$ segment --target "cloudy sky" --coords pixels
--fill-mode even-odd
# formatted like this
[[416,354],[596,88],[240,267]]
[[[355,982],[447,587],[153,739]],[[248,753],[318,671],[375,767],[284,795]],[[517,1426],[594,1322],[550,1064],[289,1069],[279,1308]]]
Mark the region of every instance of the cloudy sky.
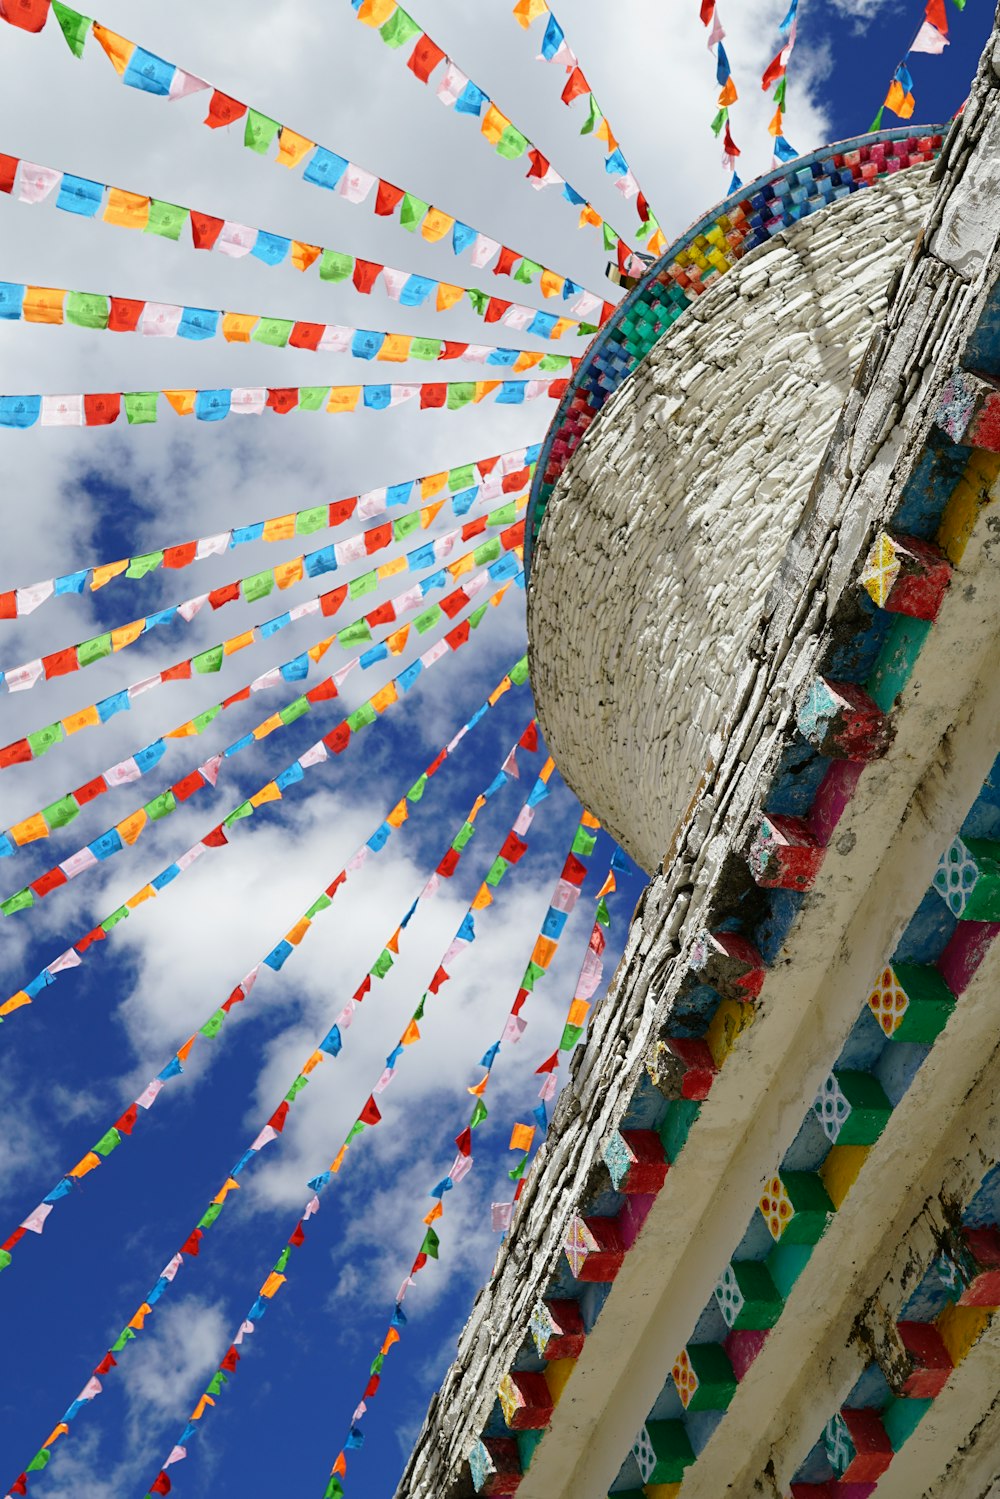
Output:
[[[316,770],[136,915],[0,1033],[0,1242],[317,896],[524,649],[523,595],[513,590],[460,654],[445,660],[350,751]],[[433,781],[410,823],[352,879],[280,975],[267,972],[215,1043],[202,1045],[129,1141],[20,1246],[0,1281],[0,1337],[9,1357],[0,1397],[0,1484],[11,1481],[39,1447],[368,969],[533,712],[527,687],[505,697]],[[502,1028],[580,810],[556,777],[524,859],[477,922],[478,937],[381,1101],[384,1122],[355,1146],[233,1380],[173,1477],[180,1494],[321,1493],[422,1230],[430,1186],[448,1170],[482,1054]],[[0,591],[440,470],[540,440],[553,410],[545,399],[529,406],[274,416],[204,425],[163,410],[157,427],[4,432]],[[456,880],[414,918],[393,971],[357,1016],[340,1059],[321,1067],[275,1141],[161,1304],[30,1492],[95,1499],[144,1494],[295,1222],[309,1178],[328,1164],[372,1087],[523,800],[542,757],[520,754],[521,778],[492,801]],[[341,1],[287,0],[280,7],[108,0],[97,19],[235,96],[598,292],[607,287],[599,238],[555,192],[530,192],[520,167],[491,153],[472,120],[447,112]],[[241,148],[242,128],[204,130],[205,94],[170,104],[122,87],[93,38],[78,63],[53,23],[38,37],[0,26],[0,152],[464,285],[510,286]],[[536,1065],[556,1046],[611,847],[603,837],[556,962],[531,1004],[527,1036],[497,1064],[472,1176],[447,1200],[440,1261],[419,1278],[347,1485],[367,1499],[387,1499],[468,1308],[496,1253],[488,1205],[505,1194],[509,1126],[536,1105]],[[0,280],[482,342],[493,334],[459,307],[440,316],[247,258],[235,260],[3,197]],[[717,86],[694,2],[563,0],[559,17],[668,237],[707,210],[729,183],[709,129]],[[344,356],[0,322],[0,391],[14,393],[337,383],[390,378]],[[214,791],[145,833],[139,845],[2,925],[4,995],[18,987],[388,679],[386,664],[350,678],[343,697],[232,761]],[[562,72],[534,61],[542,28],[525,35],[510,19],[511,0],[418,0],[410,12],[628,237],[636,220],[601,169],[601,149],[559,101]],[[800,151],[865,130],[920,14],[895,0],[802,0],[784,133]],[[170,684],[34,762],[1,772],[0,827],[8,827],[314,642],[325,630],[306,618],[205,678]],[[3,623],[0,667],[8,668],[299,553],[295,541],[245,547],[189,569],[48,602],[28,619]],[[308,579],[282,598],[179,622],[86,671],[0,699],[3,744],[312,596]],[[94,802],[62,833],[0,863],[6,897],[291,699],[286,686],[226,712],[199,743],[176,742],[148,780]],[[777,46],[784,0],[747,0],[722,15],[740,100],[732,114],[744,180],[770,168],[769,100],[755,83]],[[984,0],[971,0],[944,58],[915,61],[918,120],[946,119],[960,105],[990,18]],[[621,879],[608,955],[617,955],[642,880]],[[544,350],[538,340],[504,331],[496,342]],[[435,377],[476,379],[478,367],[454,364]],[[394,378],[426,380],[427,365],[412,363]],[[350,657],[333,647],[323,671]],[[431,535],[454,524],[446,506]]]

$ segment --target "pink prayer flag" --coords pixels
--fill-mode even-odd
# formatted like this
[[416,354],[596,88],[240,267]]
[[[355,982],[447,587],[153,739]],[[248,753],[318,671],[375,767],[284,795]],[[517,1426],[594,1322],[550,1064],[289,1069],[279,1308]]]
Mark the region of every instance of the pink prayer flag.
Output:
[[492,1203],[491,1208],[491,1226],[493,1231],[500,1232],[506,1231],[510,1225],[513,1209],[513,1203]]
[[948,38],[929,22],[925,20],[922,24],[913,43],[911,44],[910,51],[939,55],[949,43]]
[[46,1220],[52,1209],[52,1204],[42,1203],[19,1225],[27,1230],[37,1234],[41,1234]]

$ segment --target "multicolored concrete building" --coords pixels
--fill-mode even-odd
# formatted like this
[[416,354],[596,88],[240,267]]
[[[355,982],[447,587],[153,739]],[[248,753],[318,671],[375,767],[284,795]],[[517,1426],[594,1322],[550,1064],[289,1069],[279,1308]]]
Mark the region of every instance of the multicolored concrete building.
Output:
[[546,441],[532,498],[529,611],[532,676],[541,724],[564,778],[650,876],[617,974],[591,1025],[486,1287],[479,1297],[397,1492],[409,1499],[515,1494],[521,1499],[745,1499],[982,1499],[1000,1492],[1000,749],[1000,30],[994,30],[963,114],[948,126],[887,131],[799,159],[730,199],[679,240],[620,304],[571,383]]

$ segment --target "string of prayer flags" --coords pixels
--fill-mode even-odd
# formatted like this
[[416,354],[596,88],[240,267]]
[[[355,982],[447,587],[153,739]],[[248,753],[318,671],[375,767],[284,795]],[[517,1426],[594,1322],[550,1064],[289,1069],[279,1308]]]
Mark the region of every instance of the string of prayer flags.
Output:
[[[887,94],[870,127],[871,132],[880,129],[885,109],[903,119],[911,119],[915,106],[912,75],[907,64],[912,53],[940,55],[949,43],[946,0],[926,0],[924,17],[909,47],[894,72]],[[958,10],[964,10],[965,0],[952,0]]]
[[419,508],[405,510],[387,526],[384,522],[345,540],[334,554],[338,564],[374,554],[420,530],[427,530],[447,502],[456,518],[463,518],[477,502],[492,500],[530,484],[540,449],[538,443],[455,467],[445,471],[240,526],[230,530],[105,563],[91,565],[57,577],[0,594],[0,620],[29,615],[49,599],[103,589],[116,580],[140,580],[161,569],[179,570],[247,543],[283,541],[339,527],[354,517],[367,521],[398,507],[407,507],[416,487],[423,502]]
[[767,130],[774,140],[773,153],[774,165],[794,159],[798,153],[785,138],[783,132],[783,120],[786,103],[787,66],[796,42],[798,0],[790,0],[789,9],[778,27],[783,39],[782,47],[766,69],[762,77],[761,88],[766,92],[773,83],[777,84],[773,97],[776,108]]
[[[534,143],[425,31],[419,23],[395,0],[349,0],[358,19],[376,31],[389,48],[399,51],[413,41],[413,48],[407,60],[407,67],[419,81],[430,87],[432,76],[442,64],[445,71],[436,86],[436,96],[445,107],[480,122],[480,135],[506,160],[519,160],[527,156],[529,163],[527,178],[535,188],[560,185],[563,197],[572,207],[583,206],[577,222],[578,229],[593,226],[601,232],[605,249],[617,251],[619,268],[625,275],[643,275],[645,264],[618,233],[566,179],[558,174]],[[584,130],[596,130],[608,142],[614,166],[608,173],[623,180],[629,170],[591,94],[591,117]],[[585,84],[578,92],[588,91]]]
[[[505,583],[486,605],[434,643],[424,653],[327,734],[235,808],[163,870],[44,968],[24,987],[14,992],[0,1007],[0,1023],[33,1001],[42,991],[66,973],[78,968],[94,946],[106,940],[119,924],[172,883],[208,851],[226,848],[232,827],[284,795],[284,788],[302,781],[304,772],[343,752],[356,735],[376,721],[413,687],[421,675],[468,642],[474,619],[478,625],[488,607],[498,605],[511,585]],[[523,571],[513,582],[523,588]]]
[[[212,88],[204,125],[213,130],[244,120],[243,146],[264,158],[274,152],[272,159],[289,169],[301,168],[303,181],[335,193],[346,202],[361,206],[374,196],[374,213],[391,218],[398,212],[400,226],[432,243],[449,242],[456,256],[470,247],[473,265],[482,270],[502,249],[500,243],[404,188],[400,188],[248,104],[241,102],[203,80],[172,94],[178,76],[193,78],[174,64],[159,57],[99,23],[61,5],[74,40],[60,18],[60,26],[75,57],[81,58],[87,36],[92,33],[124,84],[155,98],[182,98]],[[142,204],[122,204],[122,214],[143,216]],[[517,260],[526,260],[521,252],[511,252]]]
[[[162,1274],[131,1319],[95,1371],[110,1372],[101,1366],[123,1350],[144,1328],[146,1317],[171,1284],[186,1258],[199,1256],[205,1233],[217,1221],[241,1172],[252,1163],[256,1155],[283,1132],[290,1110],[308,1083],[311,1072],[329,1057],[339,1057],[343,1047],[343,1031],[348,1028],[354,1005],[369,992],[371,976],[382,976],[378,962],[316,1050],[312,1052],[284,1098],[250,1146],[233,1167],[200,1220],[169,1263],[174,1274]],[[278,1260],[267,1275],[222,1364],[198,1400],[170,1457],[179,1451],[186,1457],[186,1446],[207,1409],[213,1406],[228,1373],[234,1372],[238,1357],[231,1357],[248,1325],[250,1332],[266,1311],[268,1302],[284,1284],[291,1248],[299,1247],[304,1238],[303,1225],[318,1207],[318,1197],[339,1169],[343,1156],[343,1150],[334,1165],[309,1181],[311,1196]],[[516,774],[516,766],[509,771],[501,770],[488,788],[476,800],[466,824],[471,822],[489,798]],[[377,1124],[381,1117],[371,1095],[362,1110],[356,1133],[367,1124]],[[390,951],[398,951],[398,940],[415,909],[416,902],[389,940],[395,945]],[[425,896],[434,895],[440,880],[434,876],[421,893]],[[521,739],[528,738],[537,749],[537,736],[533,721]],[[544,778],[551,774],[552,762],[548,760]],[[69,1431],[69,1418],[64,1418],[65,1430]],[[542,800],[545,785],[535,801]],[[170,1460],[159,1471],[164,1474]],[[170,1491],[161,1486],[159,1493]]]
[[[336,571],[342,566],[371,556],[364,544],[336,543],[240,578],[212,590],[41,657],[0,671],[0,686],[13,693],[29,690],[37,683],[68,675],[124,650],[154,630],[180,622],[188,625],[207,606],[214,612],[237,601],[256,603],[307,578],[314,579]],[[510,527],[527,503],[526,494],[351,579],[344,596],[335,595],[323,609],[320,596],[258,627],[259,637],[245,631],[227,651],[219,642],[190,659],[196,674],[219,670],[224,655],[269,637],[305,614],[335,612],[345,596],[354,599],[375,590],[379,582],[404,572],[417,573],[445,562],[458,545],[497,527]],[[123,700],[120,692],[102,703],[97,712],[102,722],[130,705],[129,688]],[[20,759],[36,758],[51,745],[40,741],[33,752],[30,741],[21,741]],[[175,680],[191,677],[183,662],[160,679]],[[476,549],[466,568],[493,560],[481,547]],[[0,752],[0,769],[19,761],[9,746]],[[150,689],[140,684],[140,693]]]
[[459,360],[522,372],[535,367],[546,373],[576,370],[580,359],[570,356],[516,348],[502,347],[253,314],[239,313],[11,282],[0,282],[0,320],[80,327],[92,330],[136,333],[149,337],[206,341],[220,335],[228,343],[260,343],[273,347],[341,354],[368,361],[403,363],[412,360],[435,362]]
[[700,17],[703,25],[711,28],[707,43],[709,50],[716,49],[716,80],[720,90],[717,101],[717,112],[712,122],[711,128],[716,137],[723,136],[723,148],[722,163],[732,173],[727,195],[737,191],[742,184],[736,169],[736,160],[741,153],[732,136],[730,126],[730,107],[739,97],[726,51],[723,43],[726,34],[714,0],[701,0]]
[[[11,1264],[12,1251],[29,1230],[40,1234],[53,1208],[70,1194],[80,1180],[103,1163],[125,1136],[130,1138],[141,1111],[149,1112],[166,1083],[181,1073],[199,1039],[215,1040],[234,1006],[248,999],[263,966],[279,973],[307,935],[316,917],[329,907],[348,876],[363,867],[371,855],[380,853],[396,830],[408,820],[411,808],[420,805],[427,783],[469,733],[513,685],[522,685],[527,675],[520,662],[504,676],[489,697],[435,757],[382,822],[278,942],[266,952],[232,990],[226,1000],[191,1035],[94,1146],[56,1184],[30,1216],[0,1246],[0,1272]],[[381,953],[348,1008],[343,1010],[317,1046],[321,1057],[339,1055],[355,1004],[370,990],[370,979],[381,966]],[[283,1129],[288,1111],[279,1105],[263,1132],[227,1176],[227,1182],[241,1174],[249,1159]],[[464,830],[473,826],[480,810],[511,778],[500,773],[475,801],[457,836],[466,835],[457,857],[473,835]],[[388,941],[397,953],[400,932],[408,925],[421,902],[435,896],[444,875],[429,879]],[[529,749],[537,742],[532,721],[517,743]],[[318,1063],[314,1049],[297,1076],[307,1078]],[[283,1101],[291,1107],[304,1084],[291,1088]]]
[[[522,28],[527,31],[535,20],[544,16],[546,24],[538,60],[562,65],[567,75],[567,82],[561,94],[562,102],[570,107],[579,97],[587,100],[588,112],[580,134],[591,134],[606,145],[605,170],[614,180],[614,185],[626,200],[635,202],[640,224],[639,239],[650,236],[648,249],[655,255],[662,254],[667,245],[657,218],[652,212],[605,113],[600,107],[581,69],[576,55],[566,40],[565,33],[547,0],[516,0],[512,14]],[[533,159],[530,177],[534,186],[547,186],[561,181],[544,157],[536,153],[540,160]]]
[[[504,1042],[518,1043],[527,1025],[521,1011],[536,982],[546,974],[556,953],[563,930],[579,894],[579,887],[560,876],[552,891],[549,905],[530,955],[529,964],[499,1038],[488,1047],[479,1064],[487,1074],[468,1090],[475,1097],[470,1119],[454,1140],[458,1153],[446,1177],[436,1183],[428,1194],[435,1204],[422,1219],[426,1230],[415,1258],[395,1299],[389,1331],[406,1324],[401,1308],[407,1292],[430,1258],[438,1259],[440,1243],[433,1225],[443,1216],[446,1194],[460,1184],[473,1168],[473,1134],[489,1117],[483,1097]],[[361,1445],[357,1438],[368,1400],[378,1391],[382,1366],[371,1365],[368,1384],[351,1420],[351,1434],[333,1464],[325,1493],[327,1499],[342,1499],[348,1449]],[[524,1157],[509,1175],[517,1180],[520,1193],[526,1159],[538,1127],[544,1128],[544,1103],[535,1110],[533,1125],[514,1124],[509,1148],[524,1152]],[[584,810],[570,849],[579,848],[578,860],[585,861],[596,840],[591,833],[599,827],[598,820]],[[526,847],[519,838],[517,844],[523,853]],[[381,1353],[383,1360],[387,1349],[383,1342]],[[524,987],[530,978],[531,989]]]
[[[402,648],[406,641],[391,637],[351,660],[307,694],[286,705],[144,804],[132,809],[126,816],[0,903],[0,915],[16,915],[136,843],[143,833],[203,790],[217,787],[218,777],[232,757],[307,714],[314,705],[337,698],[346,679],[359,665],[363,670]],[[154,742],[141,751],[8,829],[0,838],[0,852],[11,853],[69,824],[85,804],[127,782],[125,775],[135,765],[130,781],[150,772],[159,763],[168,741],[199,735],[221,711],[246,698],[248,692],[277,685],[286,679],[288,662]],[[445,619],[455,620],[464,608],[489,585],[515,575],[521,566],[520,557],[508,556],[477,575],[451,596],[453,612],[441,608],[436,620],[430,618],[426,628]],[[408,634],[408,628],[395,633],[397,637]],[[327,647],[335,637],[319,644]],[[470,614],[469,628],[475,627]]]
[[[596,331],[593,320],[596,313],[603,322],[614,306],[543,265],[538,284],[543,298],[577,299],[569,309],[576,317],[561,317],[510,300],[498,314],[498,299],[479,288],[462,286],[275,233],[190,208],[163,202],[148,194],[129,191],[0,153],[0,190],[29,205],[52,200],[58,209],[114,225],[179,241],[187,225],[194,250],[215,251],[231,258],[249,256],[268,266],[287,264],[304,273],[315,265],[321,280],[346,285],[362,295],[371,295],[377,286],[402,307],[432,305],[439,313],[459,304],[479,317],[548,340],[557,340],[570,329],[586,336]],[[521,284],[535,284],[535,261],[497,263],[493,274],[512,276]],[[128,310],[126,306],[116,313],[113,327],[128,320]],[[456,225],[452,233],[453,244],[461,241],[465,226]]]
[[364,410],[383,411],[417,398],[421,409],[444,409],[455,411],[494,395],[496,404],[520,404],[544,397],[560,401],[569,381],[506,379],[471,382],[403,383],[281,388],[253,387],[48,395],[0,395],[0,427],[24,429],[39,424],[43,427],[103,427],[117,422],[123,409],[129,425],[151,424],[158,421],[158,401],[161,396],[178,416],[194,415],[200,421],[220,421],[231,414],[258,416],[268,410],[281,416],[295,409],[336,414]]

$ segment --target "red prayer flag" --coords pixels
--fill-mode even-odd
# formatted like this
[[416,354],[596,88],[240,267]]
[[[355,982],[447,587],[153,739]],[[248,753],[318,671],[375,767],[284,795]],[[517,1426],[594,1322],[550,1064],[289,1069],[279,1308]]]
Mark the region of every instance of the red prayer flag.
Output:
[[461,358],[468,349],[469,345],[467,342],[463,343],[452,341],[444,340],[442,344],[442,349],[438,356],[439,360],[448,360]]
[[433,995],[437,995],[442,984],[449,981],[450,976],[443,967],[439,967],[436,971],[429,986],[429,992]]
[[172,1485],[169,1477],[165,1470],[161,1470],[154,1481],[150,1486],[149,1493],[155,1495],[168,1495],[171,1491]]
[[316,351],[325,330],[326,324],[306,322],[296,322],[289,337],[289,346]]
[[354,993],[353,997],[357,1003],[363,1002],[364,998],[371,992],[371,975],[369,972],[365,977],[358,989]]
[[332,700],[338,696],[338,689],[332,678],[325,678],[306,693],[307,700],[313,705],[320,702]]
[[200,1252],[200,1243],[202,1236],[202,1229],[195,1228],[183,1245],[180,1252],[191,1256],[197,1256]]
[[225,1372],[231,1373],[235,1371],[240,1358],[239,1352],[234,1345],[231,1345],[221,1362],[219,1367]]
[[380,1382],[380,1375],[372,1375],[365,1389],[363,1398],[367,1399],[373,1397],[377,1392]]
[[484,515],[463,524],[461,531],[461,539],[463,542],[469,540],[485,531],[486,527],[486,516]]
[[641,222],[644,223],[648,222],[650,216],[650,212],[648,204],[641,190],[637,196],[636,202],[637,212]]
[[108,325],[108,331],[125,332],[131,332],[135,331],[145,306],[144,300],[130,299],[112,296]]
[[531,163],[530,169],[526,175],[528,179],[535,178],[544,179],[550,167],[550,161],[538,150],[534,148],[529,151],[529,156]]
[[700,13],[700,18],[703,25],[707,27],[711,24],[715,9],[716,0],[701,0]]
[[472,1144],[471,1133],[471,1127],[467,1126],[454,1141],[460,1154],[465,1157],[471,1155]]
[[208,597],[211,608],[215,610],[229,603],[234,601],[240,597],[240,583],[236,581],[210,591]]
[[447,54],[428,36],[424,34],[417,40],[407,66],[422,82],[427,83],[430,75]]
[[279,1133],[283,1131],[284,1125],[289,1111],[290,1105],[287,1100],[283,1100],[268,1121],[268,1124]]
[[82,807],[106,792],[108,788],[103,776],[96,776],[92,780],[77,788],[73,793],[75,800]]
[[375,1126],[381,1119],[381,1115],[375,1102],[374,1098],[370,1095],[358,1118],[365,1124]]
[[948,34],[948,20],[944,0],[927,0],[925,15],[927,22],[936,28],[944,37]]
[[546,1074],[557,1070],[559,1063],[559,1055],[557,1050],[536,1069],[536,1074]]
[[494,275],[505,275],[510,276],[518,260],[522,258],[520,253],[502,245],[497,262],[493,270]]
[[0,594],[0,619],[11,619],[17,617],[17,611],[16,590],[10,590]]
[[322,741],[329,751],[334,754],[339,754],[345,749],[350,737],[350,729],[346,721],[335,727]]
[[446,853],[437,866],[436,872],[443,878],[448,878],[452,875],[460,860],[460,852],[454,848],[450,848]]
[[328,507],[328,526],[333,527],[338,526],[353,515],[357,507],[358,497],[351,497],[339,501],[331,502]]
[[0,769],[7,768],[16,764],[29,762],[32,758],[31,748],[26,738],[11,743],[0,749]]
[[428,777],[433,775],[444,761],[447,755],[447,750],[441,750],[435,758],[433,762],[427,768],[426,773]]
[[444,408],[446,402],[447,394],[447,385],[443,383],[425,383],[420,386],[420,409]]
[[46,680],[73,672],[79,669],[75,647],[68,647],[42,658],[44,674]]
[[172,569],[178,569],[188,566],[195,560],[197,549],[196,540],[164,549],[162,567]]
[[212,250],[222,230],[224,220],[192,209],[190,215],[193,245],[196,250]]
[[440,600],[440,606],[443,612],[450,618],[455,617],[471,601],[463,589],[457,589]]
[[178,801],[184,801],[201,789],[206,783],[205,779],[200,770],[194,770],[172,786],[171,790]]
[[387,600],[364,616],[370,627],[376,627],[395,622],[396,618],[395,608],[391,600]]
[[209,106],[209,112],[203,123],[213,129],[227,125],[242,117],[246,112],[247,106],[217,89],[213,93]]
[[724,143],[724,150],[726,154],[733,157],[737,157],[741,153],[740,148],[737,147],[731,136],[728,119],[725,126]]
[[305,1240],[304,1226],[302,1220],[300,1220],[288,1241],[289,1245],[296,1247],[301,1247]]
[[484,319],[485,323],[494,323],[499,321],[512,304],[508,301],[494,297],[489,300]]
[[67,882],[67,876],[58,866],[51,869],[30,883],[30,888],[38,897],[43,898],[54,889]]
[[347,595],[348,589],[347,585],[341,585],[320,596],[321,611],[325,617],[335,614],[339,610]]
[[569,854],[560,877],[577,886],[582,886],[586,875],[586,867],[575,855]]
[[517,863],[527,850],[528,844],[514,833],[510,831],[499,852],[499,856],[505,859],[511,864]]
[[[777,78],[786,71],[785,66],[782,60],[782,52],[779,52],[768,66],[762,76],[761,84],[762,90],[766,91]],[[943,10],[943,0],[940,1]]]
[[46,24],[50,6],[50,0],[0,0],[0,17],[15,27],[31,32],[40,32]]
[[462,621],[452,630],[446,633],[444,638],[453,651],[468,641],[471,629],[470,621],[467,619]]
[[354,267],[352,279],[356,290],[363,294],[370,294],[377,278],[384,268],[380,263],[364,260],[356,257]]
[[530,483],[530,470],[526,467],[504,475],[502,485],[504,493],[511,493],[527,487]]
[[575,67],[571,73],[561,95],[563,104],[569,105],[577,98],[586,93],[590,92],[589,86],[582,72],[579,67]]
[[187,659],[161,671],[160,675],[163,682],[191,679],[191,660]]
[[108,1374],[112,1368],[117,1366],[117,1361],[111,1352],[107,1352],[103,1358],[93,1371],[95,1375],[99,1376]]
[[112,424],[119,418],[121,406],[121,394],[113,392],[84,394],[85,425],[89,427]]
[[416,1258],[411,1269],[411,1275],[420,1271],[427,1264],[427,1255],[421,1251]]
[[208,848],[212,849],[222,847],[228,843],[228,839],[224,828],[221,824],[202,837],[200,841]]
[[518,741],[519,745],[530,752],[535,752],[538,748],[538,736],[537,723],[533,720],[528,726]]
[[391,216],[394,211],[404,196],[404,190],[380,179],[377,192],[374,212],[382,216]]
[[0,192],[10,193],[13,187],[18,165],[18,158],[0,152]]
[[132,1103],[122,1116],[115,1122],[115,1126],[123,1135],[130,1135],[137,1119],[138,1108],[136,1103]]
[[268,388],[266,403],[267,407],[271,409],[277,414],[286,414],[297,407],[299,402],[299,393],[297,388]]
[[365,550],[368,555],[383,549],[391,543],[393,534],[392,522],[384,522],[365,531],[364,536]]

